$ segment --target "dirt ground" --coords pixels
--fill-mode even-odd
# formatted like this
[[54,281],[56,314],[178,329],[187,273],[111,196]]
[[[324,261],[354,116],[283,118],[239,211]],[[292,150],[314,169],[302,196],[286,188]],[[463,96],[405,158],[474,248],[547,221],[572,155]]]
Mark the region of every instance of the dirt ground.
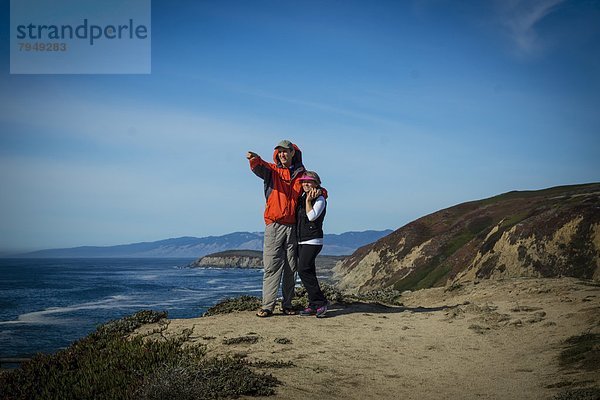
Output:
[[[391,307],[375,304],[332,305],[326,318],[275,315],[269,318],[257,318],[252,311],[192,319],[172,320],[163,335],[179,335],[185,329],[193,329],[190,341],[206,345],[211,355],[242,354],[250,360],[294,362],[292,367],[264,369],[284,382],[269,399],[548,399],[567,388],[600,387],[600,373],[575,367],[560,367],[558,357],[567,338],[585,333],[600,333],[600,286],[567,278],[559,279],[521,279],[467,283],[460,287],[428,289],[402,295],[403,307]],[[245,336],[256,337],[255,343],[225,344],[226,340]],[[157,327],[150,325],[141,328],[140,333],[148,332]]]

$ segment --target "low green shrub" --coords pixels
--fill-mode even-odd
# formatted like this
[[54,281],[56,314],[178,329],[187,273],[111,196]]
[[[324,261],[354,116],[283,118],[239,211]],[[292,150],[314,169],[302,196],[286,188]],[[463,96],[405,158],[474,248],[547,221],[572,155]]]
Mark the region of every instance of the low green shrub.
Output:
[[159,312],[152,310],[142,310],[132,315],[127,316],[117,320],[113,320],[101,325],[94,334],[97,339],[99,334],[101,336],[121,335],[126,336],[140,327],[145,324],[149,324],[158,322],[167,318],[167,312]]
[[283,360],[270,361],[258,360],[260,361],[248,362],[249,366],[257,368],[286,368],[295,367],[296,365],[291,361],[281,361]]
[[[320,283],[321,289],[327,300],[331,303],[343,304],[349,302],[349,299],[339,290],[333,285],[325,283]],[[308,305],[308,298],[306,289],[302,286],[295,288],[295,295],[292,301],[292,306],[296,309],[306,308]]]
[[258,297],[252,296],[245,295],[235,298],[228,298],[218,303],[214,306],[209,308],[202,316],[211,316],[221,314],[225,314],[233,312],[244,311],[250,311],[257,310],[261,305],[261,301]]
[[[39,354],[19,368],[0,372],[0,398],[6,400],[35,399],[125,399],[186,398],[210,399],[235,397],[242,394],[255,395],[271,395],[278,380],[268,375],[258,374],[251,371],[243,360],[227,359],[206,359],[204,347],[185,345],[190,333],[158,341],[138,336],[129,337],[132,332],[144,323],[157,322],[167,314],[150,311],[143,311],[131,316],[102,325],[94,332],[65,349],[54,354]],[[188,382],[191,378],[195,384],[178,387],[174,384],[165,386],[165,376],[176,378],[175,382]],[[205,380],[212,382],[196,382]]]
[[401,300],[401,292],[390,287],[385,289],[375,290],[371,291],[360,294],[353,296],[355,300],[361,301],[374,302],[391,305],[396,305],[400,306],[403,305],[400,300]]
[[234,358],[213,358],[202,362],[199,365],[191,360],[181,360],[177,363],[168,365],[155,371],[152,375],[148,376],[144,382],[135,393],[135,398],[142,400],[156,400],[171,399],[186,400],[236,398],[242,395],[261,396],[266,396],[274,394],[274,387],[280,382],[271,375],[258,374],[251,370],[245,361]]
[[251,335],[247,335],[245,336],[241,336],[233,338],[225,339],[223,339],[222,343],[226,345],[243,344],[253,344],[258,342],[259,338],[258,336]]

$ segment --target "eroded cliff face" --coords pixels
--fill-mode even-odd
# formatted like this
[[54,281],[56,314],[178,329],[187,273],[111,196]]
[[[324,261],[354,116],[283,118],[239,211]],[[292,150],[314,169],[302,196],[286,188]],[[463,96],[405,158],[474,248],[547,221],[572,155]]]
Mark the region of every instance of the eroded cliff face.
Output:
[[218,253],[214,253],[200,258],[191,264],[190,267],[207,267],[230,268],[263,268],[263,263],[262,252],[258,251],[244,250],[231,250]]
[[241,268],[262,268],[262,258],[259,259],[251,257],[210,257],[206,256],[208,257],[204,257],[194,264],[195,267],[220,267],[224,268],[228,267]]
[[412,222],[374,243],[360,249],[335,268],[336,276],[342,289],[359,292],[393,286],[397,290],[416,289],[443,285],[451,281],[463,281],[479,279],[526,276],[531,277],[547,277],[566,276],[600,280],[600,183],[552,188],[538,191],[511,192],[488,199],[461,204],[429,215]]

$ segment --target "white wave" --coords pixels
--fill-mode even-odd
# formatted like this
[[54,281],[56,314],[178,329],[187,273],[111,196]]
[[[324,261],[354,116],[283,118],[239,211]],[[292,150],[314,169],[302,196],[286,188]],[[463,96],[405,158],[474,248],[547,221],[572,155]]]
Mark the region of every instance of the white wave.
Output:
[[23,324],[39,324],[50,325],[70,323],[73,319],[57,318],[52,316],[56,314],[67,314],[75,311],[100,309],[123,308],[137,306],[137,303],[126,303],[133,298],[129,296],[118,295],[112,296],[105,299],[97,301],[84,303],[65,307],[50,307],[44,310],[26,313],[18,316],[17,320],[7,321],[0,321],[0,325]]
[[143,276],[139,276],[138,279],[143,280],[147,280],[147,281],[151,280],[155,280],[159,278],[159,275],[141,275]]
[[184,303],[197,300],[200,298],[196,296],[192,296],[194,297],[186,297],[175,299],[168,300],[157,302],[145,304],[144,307],[149,308],[168,306],[175,304]]
[[232,287],[232,291],[234,289],[238,291],[244,292],[245,291],[260,291],[262,290],[260,286],[253,285],[255,286],[241,286],[233,288]]
[[175,288],[170,291],[174,292],[191,293],[197,293],[199,294],[204,293],[207,291],[204,289],[200,289],[202,290],[197,289],[185,288]]
[[8,339],[11,338],[14,332],[15,331],[9,330],[3,330],[5,331],[0,331],[0,340]]

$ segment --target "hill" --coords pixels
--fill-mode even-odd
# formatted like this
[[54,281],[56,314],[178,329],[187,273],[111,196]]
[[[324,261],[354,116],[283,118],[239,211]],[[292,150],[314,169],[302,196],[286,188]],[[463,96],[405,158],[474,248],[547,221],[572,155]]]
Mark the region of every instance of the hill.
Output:
[[[262,250],[263,244],[263,232],[236,232],[221,236],[195,237],[186,237],[174,238],[151,242],[146,242],[109,246],[85,246],[70,248],[50,249],[31,252],[19,255],[20,257],[43,258],[123,258],[130,257],[135,258],[156,257],[169,258],[167,257],[196,258],[209,254],[229,250]],[[340,234],[326,234],[324,238],[325,243],[322,254],[327,255],[346,255],[350,254],[360,247],[373,242],[392,232],[391,230],[376,231],[371,230],[360,232],[347,232]]]
[[427,288],[444,285],[450,281],[460,282],[485,278],[518,277],[553,277],[566,276],[587,279],[600,279],[600,183],[566,186],[534,191],[515,191],[482,200],[463,203],[428,215],[406,225],[372,244],[360,248],[336,267],[336,275],[340,280],[340,288],[356,291],[365,291],[387,287],[393,287],[398,290]]

